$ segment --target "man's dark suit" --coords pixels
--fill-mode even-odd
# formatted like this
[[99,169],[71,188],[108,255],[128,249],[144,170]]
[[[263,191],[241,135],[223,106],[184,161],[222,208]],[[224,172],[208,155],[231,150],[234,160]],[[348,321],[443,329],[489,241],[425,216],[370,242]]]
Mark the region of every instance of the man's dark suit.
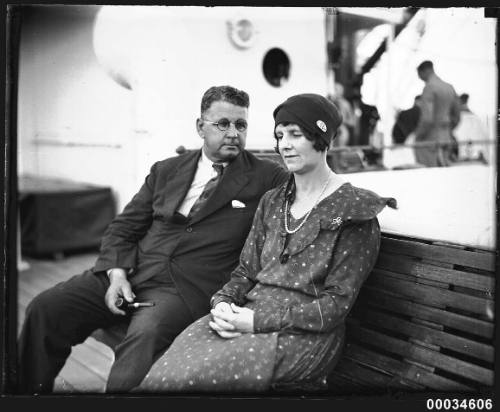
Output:
[[[260,198],[264,192],[283,182],[287,174],[277,163],[258,159],[248,152],[244,152],[228,165],[214,194],[205,206],[190,221],[175,213],[186,195],[194,176],[200,152],[196,151],[156,163],[141,189],[120,215],[110,225],[104,236],[100,255],[93,270],[97,272],[115,267],[133,268],[134,272],[128,277],[132,285],[136,285],[161,272],[170,277],[196,319],[209,312],[209,299],[229,278],[230,273],[237,265],[240,252],[247,235]],[[232,200],[237,200],[245,204],[244,208],[232,208]]]
[[[82,342],[94,329],[111,325],[124,318],[112,314],[104,304],[104,294],[109,284],[105,270],[117,267],[132,269],[128,278],[138,298],[157,300],[155,308],[143,308],[134,314],[128,330],[126,347],[118,347],[109,380],[119,381],[121,373],[129,373],[131,368],[137,369],[138,384],[151,365],[153,357],[159,355],[159,347],[144,348],[145,333],[142,329],[148,321],[148,316],[161,308],[177,323],[157,330],[166,336],[161,343],[163,351],[183,328],[209,311],[209,299],[229,278],[231,272],[236,266],[260,198],[265,192],[285,181],[288,174],[277,162],[260,160],[245,150],[226,167],[221,180],[214,194],[199,212],[190,219],[176,213],[191,185],[201,152],[195,151],[155,163],[141,188],[121,214],[114,219],[103,237],[101,251],[94,268],[37,296],[27,310],[26,320],[20,339],[20,376],[24,391],[50,391],[51,383],[63,365],[72,345]],[[245,204],[243,208],[232,207],[233,199]],[[52,325],[57,316],[57,326]]]

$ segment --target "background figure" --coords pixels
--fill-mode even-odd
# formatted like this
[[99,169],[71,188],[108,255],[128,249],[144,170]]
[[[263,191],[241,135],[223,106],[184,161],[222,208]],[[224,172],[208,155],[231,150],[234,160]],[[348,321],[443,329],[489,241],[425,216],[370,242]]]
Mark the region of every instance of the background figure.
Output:
[[485,161],[488,157],[487,155],[488,151],[487,145],[482,145],[474,144],[474,141],[486,140],[488,138],[488,134],[483,123],[477,115],[471,111],[468,105],[469,95],[464,93],[460,95],[460,122],[453,132],[458,142],[471,142],[471,144],[462,144],[458,147],[460,159],[477,159]]
[[377,124],[380,119],[380,115],[376,106],[370,105],[363,102],[361,92],[361,84],[354,84],[351,95],[351,104],[354,115],[354,132],[351,136],[350,145],[370,145],[372,142],[372,138]]
[[355,83],[352,90],[351,97],[351,103],[354,115],[354,129],[351,135],[350,145],[370,145],[374,147],[371,149],[363,149],[363,161],[365,161],[367,165],[377,165],[381,158],[381,151],[377,148],[378,144],[377,140],[375,136],[376,130],[376,126],[380,118],[378,110],[375,106],[366,104],[362,101],[361,88],[361,83]]
[[442,166],[448,166],[451,161],[453,140],[452,131],[457,125],[460,118],[460,112],[458,98],[454,89],[451,85],[445,82],[436,75],[431,61],[424,61],[417,68],[418,77],[425,82],[420,105],[421,113],[415,136],[416,143],[422,142],[429,143],[445,143],[445,146],[415,148],[415,153],[418,163],[431,167]]
[[348,145],[351,139],[351,135],[353,131],[355,123],[355,119],[352,106],[349,102],[344,96],[344,87],[339,83],[335,83],[335,91],[334,95],[328,95],[329,100],[333,102],[339,110],[342,116],[343,120],[342,124],[339,127],[338,134],[332,143],[336,147],[340,147]]
[[419,107],[421,96],[417,95],[414,100],[414,103],[412,107],[406,110],[402,110],[397,114],[396,121],[393,127],[392,132],[393,144],[404,144],[409,136],[416,130],[419,121],[420,115],[420,107]]
[[[344,96],[344,87],[339,83],[335,83],[335,94],[326,96],[331,102],[335,104],[342,116],[343,120],[338,129],[336,138],[331,140],[330,149],[348,146],[354,133],[355,119],[352,107],[348,100]],[[362,159],[363,158],[362,153],[357,153],[346,151],[331,151],[328,156],[329,164],[332,169],[336,172],[348,170],[352,162],[348,159],[356,159],[361,167],[363,166]]]

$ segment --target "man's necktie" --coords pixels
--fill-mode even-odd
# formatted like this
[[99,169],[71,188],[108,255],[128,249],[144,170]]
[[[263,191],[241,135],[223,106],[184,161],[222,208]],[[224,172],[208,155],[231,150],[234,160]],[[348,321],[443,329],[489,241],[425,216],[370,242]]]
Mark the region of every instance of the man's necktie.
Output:
[[203,191],[193,205],[189,213],[188,217],[191,217],[197,213],[203,206],[212,194],[214,191],[217,185],[220,180],[223,170],[223,164],[219,163],[213,163],[212,167],[217,171],[217,175],[208,181]]

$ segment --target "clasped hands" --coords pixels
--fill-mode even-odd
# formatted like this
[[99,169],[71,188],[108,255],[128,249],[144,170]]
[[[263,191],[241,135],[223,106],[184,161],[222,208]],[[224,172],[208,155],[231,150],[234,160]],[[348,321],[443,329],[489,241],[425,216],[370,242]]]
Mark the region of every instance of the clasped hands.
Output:
[[229,339],[240,336],[243,333],[250,333],[254,332],[254,311],[248,308],[238,306],[233,303],[220,302],[211,310],[212,318],[208,325],[223,338]]

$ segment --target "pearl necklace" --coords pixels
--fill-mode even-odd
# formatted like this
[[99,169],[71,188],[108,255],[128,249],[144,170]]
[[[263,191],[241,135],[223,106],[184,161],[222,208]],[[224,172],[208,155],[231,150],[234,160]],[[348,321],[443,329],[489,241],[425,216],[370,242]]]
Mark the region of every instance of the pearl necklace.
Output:
[[288,222],[287,222],[289,214],[289,203],[288,198],[285,202],[285,220],[284,218],[285,229],[288,234],[293,234],[300,230],[307,220],[313,209],[317,206],[331,179],[332,175],[332,173],[330,173],[322,189],[322,190],[313,206],[307,213],[298,226],[294,229],[293,230],[289,229]]

